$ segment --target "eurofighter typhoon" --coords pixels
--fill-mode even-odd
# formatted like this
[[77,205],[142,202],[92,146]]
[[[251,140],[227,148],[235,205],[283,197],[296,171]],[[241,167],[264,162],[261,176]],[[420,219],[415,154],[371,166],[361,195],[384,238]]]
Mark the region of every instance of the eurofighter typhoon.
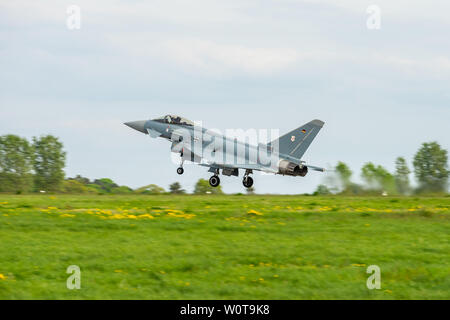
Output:
[[180,165],[177,169],[177,173],[181,175],[184,171],[183,167],[184,161],[190,161],[209,168],[209,172],[213,174],[208,181],[212,187],[217,187],[220,183],[219,173],[228,176],[239,176],[239,169],[244,170],[243,181],[244,187],[249,188],[253,186],[253,178],[249,175],[256,171],[260,171],[275,174],[304,177],[309,170],[326,171],[322,168],[310,165],[301,160],[304,154],[324,124],[321,120],[313,120],[283,135],[267,144],[253,144],[228,137],[202,127],[187,119],[173,115],[167,115],[156,119],[127,122],[126,125],[153,138],[161,137],[171,142],[171,151],[180,155]]

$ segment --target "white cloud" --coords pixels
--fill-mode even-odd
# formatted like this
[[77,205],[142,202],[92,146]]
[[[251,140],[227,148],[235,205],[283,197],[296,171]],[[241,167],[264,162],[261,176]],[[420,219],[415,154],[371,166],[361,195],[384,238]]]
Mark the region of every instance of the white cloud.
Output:
[[448,16],[449,4],[448,0],[431,0],[427,1],[419,0],[345,0],[278,0],[277,2],[297,3],[298,4],[304,3],[317,4],[344,9],[355,14],[366,15],[366,8],[370,5],[376,5],[381,8],[382,16],[388,18],[393,23],[400,20],[416,20],[431,19],[435,22],[437,21],[448,24],[449,22]]
[[162,0],[142,1],[138,2],[101,0],[96,1],[80,0],[76,1],[44,0],[39,1],[15,0],[0,4],[3,12],[8,15],[15,24],[32,24],[37,21],[42,22],[64,22],[67,17],[66,7],[75,4],[81,8],[82,18],[91,24],[107,24],[108,21],[113,22],[117,19],[121,21],[130,23],[138,21],[166,21],[166,22],[199,24],[206,23],[228,23],[240,21],[248,21],[249,15],[239,12],[250,4],[257,4],[251,1],[221,1],[199,0],[194,1],[178,0]]
[[410,75],[420,75],[445,76],[450,76],[450,59],[441,56],[424,58],[413,58],[390,55],[385,56],[383,55],[373,55],[372,59],[378,63],[389,67],[402,72],[402,73]]
[[214,42],[197,39],[183,39],[179,40],[169,40],[164,42],[161,47],[166,54],[167,58],[171,59],[184,68],[193,69],[201,69],[198,71],[204,71],[215,70],[215,72],[225,72],[228,70],[259,74],[268,74],[282,70],[292,65],[301,58],[297,51],[291,48],[259,48],[230,44],[219,44]]

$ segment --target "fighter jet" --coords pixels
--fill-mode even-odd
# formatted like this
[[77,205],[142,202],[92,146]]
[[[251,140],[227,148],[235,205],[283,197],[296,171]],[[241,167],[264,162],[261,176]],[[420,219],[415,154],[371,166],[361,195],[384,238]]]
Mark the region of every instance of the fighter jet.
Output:
[[229,137],[204,128],[187,119],[174,115],[167,115],[156,119],[127,122],[124,124],[153,138],[161,137],[171,142],[171,151],[180,155],[180,164],[176,171],[180,175],[184,173],[183,161],[189,161],[209,168],[208,172],[213,173],[208,182],[213,187],[219,186],[220,182],[219,174],[227,176],[239,176],[239,169],[244,170],[243,181],[244,187],[249,188],[253,186],[253,178],[249,175],[256,171],[260,171],[275,174],[305,177],[309,169],[322,172],[326,169],[307,164],[301,160],[306,151],[324,124],[321,120],[313,120],[293,130],[266,144],[251,144],[245,141],[241,141],[234,137]]

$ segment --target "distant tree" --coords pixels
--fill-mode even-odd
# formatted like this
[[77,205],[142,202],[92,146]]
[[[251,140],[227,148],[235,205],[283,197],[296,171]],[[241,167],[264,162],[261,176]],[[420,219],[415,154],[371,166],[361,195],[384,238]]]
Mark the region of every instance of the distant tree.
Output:
[[[111,179],[107,178],[103,178],[101,179],[97,179],[92,182],[94,183],[89,183],[85,184],[85,185],[89,192],[96,192],[101,194],[105,194],[109,193],[114,194],[121,194],[132,193],[134,190],[127,186],[120,186]],[[78,176],[72,180],[77,182],[81,184],[89,182],[89,179],[81,177],[82,176]]]
[[329,170],[331,172],[325,176],[324,181],[324,185],[326,185],[328,190],[333,193],[354,193],[353,190],[355,186],[359,188],[360,187],[351,182],[352,172],[346,163],[339,161],[334,167]]
[[87,189],[88,189],[90,193],[95,193],[102,194],[106,193],[99,185],[92,183],[85,185]]
[[89,193],[91,190],[85,185],[78,181],[73,179],[68,179],[63,182],[62,187],[62,192],[70,194],[82,194]]
[[350,185],[351,181],[352,172],[348,166],[348,165],[343,162],[338,162],[338,163],[335,168],[336,173],[337,173],[340,180],[344,188],[346,188]]
[[0,136],[0,192],[15,192],[19,193],[24,192],[31,191],[33,185],[33,181],[31,172],[32,166],[32,148],[27,140],[14,135],[7,135],[3,136]]
[[393,175],[388,172],[385,168],[380,165],[376,166],[373,163],[369,162],[362,167],[362,171],[361,175],[363,179],[366,183],[367,188],[370,190],[375,190],[384,191],[390,193],[395,193],[396,189],[395,188],[395,181]]
[[89,178],[84,177],[80,175],[75,176],[77,177],[71,178],[66,179],[69,180],[74,180],[80,182],[82,184],[86,185],[91,183]]
[[409,178],[409,175],[411,172],[407,165],[406,160],[402,157],[398,157],[395,163],[396,167],[395,178],[395,182],[397,190],[400,194],[409,194],[411,190]]
[[223,192],[220,185],[216,187],[214,187],[210,186],[209,181],[204,179],[199,179],[196,184],[195,186],[194,193],[197,194],[204,194],[208,193],[215,194],[223,194]]
[[314,195],[326,195],[331,194],[331,192],[326,185],[322,184],[318,185],[318,186],[316,190],[313,194]]
[[37,190],[54,191],[60,190],[65,175],[63,170],[65,166],[66,154],[63,150],[63,144],[56,137],[49,135],[45,136],[42,136],[38,138],[34,137],[33,142],[34,155],[35,187]]
[[169,187],[170,193],[177,194],[184,194],[185,192],[184,188],[183,190],[180,183],[178,182],[173,182]]
[[114,188],[118,188],[119,186],[112,180],[108,178],[101,178],[103,179],[98,179],[94,180],[94,184],[98,186],[102,192],[107,193],[111,193]]
[[145,194],[158,194],[165,193],[165,189],[155,184],[151,184],[146,186],[136,189],[138,190],[135,190],[136,193]]
[[419,191],[424,192],[443,192],[447,191],[449,174],[448,167],[448,161],[447,150],[441,148],[437,142],[431,142],[429,143],[423,143],[421,147],[415,155],[413,163],[415,176],[419,183]]
[[112,188],[110,192],[113,194],[126,194],[134,192],[132,191],[134,190],[127,186],[120,186]]

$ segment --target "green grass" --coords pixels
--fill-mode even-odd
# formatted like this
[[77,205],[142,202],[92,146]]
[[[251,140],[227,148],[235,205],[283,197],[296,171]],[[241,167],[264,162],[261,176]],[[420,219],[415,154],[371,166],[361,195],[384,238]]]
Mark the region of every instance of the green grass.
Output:
[[[280,196],[65,196],[31,195],[17,196],[0,195],[0,299],[450,299],[450,198],[375,198]],[[78,265],[81,269],[81,290],[68,290],[66,286],[68,265]],[[381,269],[381,290],[369,290],[366,286],[368,265],[378,265]]]

